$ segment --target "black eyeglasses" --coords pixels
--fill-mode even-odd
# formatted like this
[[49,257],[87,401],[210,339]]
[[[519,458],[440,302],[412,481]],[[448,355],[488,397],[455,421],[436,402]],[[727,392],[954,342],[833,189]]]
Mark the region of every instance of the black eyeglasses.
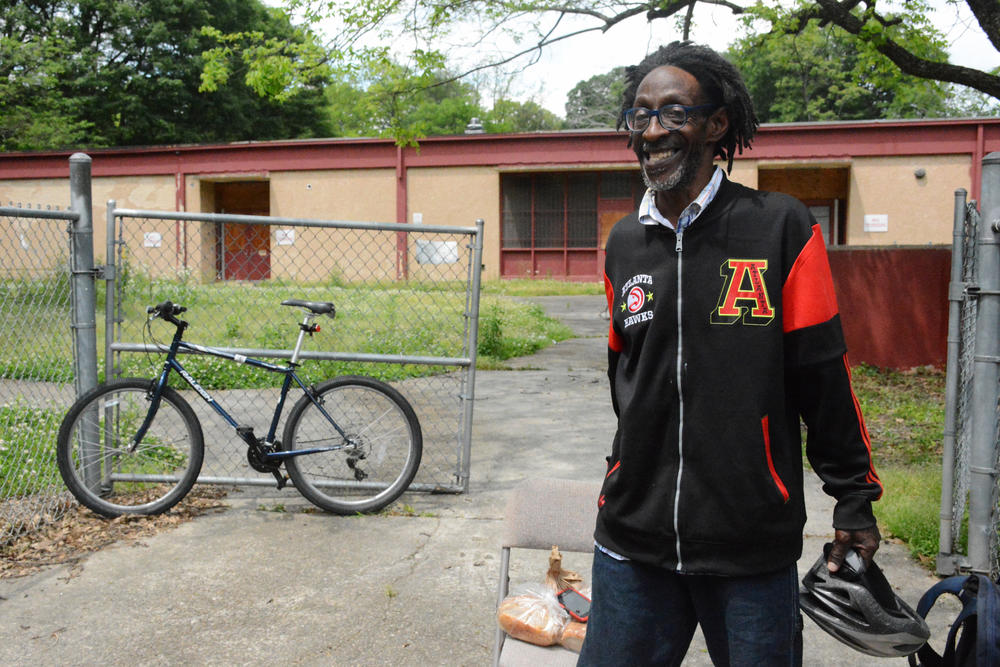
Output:
[[686,124],[693,112],[719,108],[714,104],[708,104],[689,106],[675,104],[664,106],[654,110],[642,107],[630,108],[625,113],[625,124],[630,131],[639,132],[645,131],[649,126],[653,117],[657,118],[661,127],[666,130],[678,130]]

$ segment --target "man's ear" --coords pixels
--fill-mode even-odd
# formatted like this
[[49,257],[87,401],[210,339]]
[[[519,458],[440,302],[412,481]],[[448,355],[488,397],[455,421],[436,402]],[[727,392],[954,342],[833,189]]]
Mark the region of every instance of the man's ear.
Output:
[[711,114],[706,121],[707,139],[712,142],[718,142],[724,137],[729,127],[728,112],[724,106]]

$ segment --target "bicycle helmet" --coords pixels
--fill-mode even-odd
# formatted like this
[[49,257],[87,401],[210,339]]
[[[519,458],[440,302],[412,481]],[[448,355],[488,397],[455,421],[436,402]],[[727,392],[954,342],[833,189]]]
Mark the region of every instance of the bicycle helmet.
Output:
[[919,615],[895,594],[882,572],[873,561],[867,568],[841,568],[846,572],[830,573],[827,567],[828,554],[832,544],[827,544],[822,555],[803,578],[799,596],[800,608],[825,631],[837,639],[860,652],[877,657],[902,657],[913,653],[926,643],[930,635],[929,627]]

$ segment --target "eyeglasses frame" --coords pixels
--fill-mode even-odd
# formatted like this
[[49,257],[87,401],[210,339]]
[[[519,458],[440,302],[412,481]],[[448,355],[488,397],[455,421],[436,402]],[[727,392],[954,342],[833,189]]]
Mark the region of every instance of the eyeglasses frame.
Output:
[[[661,128],[667,131],[675,131],[679,130],[685,126],[691,117],[693,112],[711,109],[714,110],[722,106],[717,104],[706,104],[690,106],[678,104],[670,104],[654,109],[650,109],[643,107],[634,107],[627,110],[624,115],[625,123],[630,132],[644,132],[652,122],[652,118],[655,117]],[[664,125],[662,112],[667,109],[679,109],[684,111],[684,119],[680,124],[675,127],[667,127]],[[634,114],[641,110],[647,111],[650,117],[646,126],[641,129],[635,129],[631,127]]]

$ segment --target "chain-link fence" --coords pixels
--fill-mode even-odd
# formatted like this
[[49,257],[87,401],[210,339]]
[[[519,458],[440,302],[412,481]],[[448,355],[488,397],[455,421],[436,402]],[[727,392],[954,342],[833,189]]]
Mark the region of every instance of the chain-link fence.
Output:
[[[113,299],[108,300],[107,327],[115,332],[106,350],[107,376],[155,377],[163,360],[155,344],[168,342],[173,329],[157,320],[147,328],[146,307],[167,299],[187,307],[185,340],[253,357],[288,358],[298,332],[299,311],[279,305],[285,298],[333,302],[338,312],[334,321],[319,320],[322,330],[307,341],[300,375],[312,383],[345,374],[371,375],[394,385],[413,405],[423,430],[424,450],[420,469],[411,490],[460,491],[467,490],[481,257],[482,228],[303,220],[253,216],[120,210],[109,201],[107,256],[113,258]],[[238,421],[266,434],[279,394],[280,376],[210,356],[185,356],[184,365]],[[273,477],[256,473],[247,464],[245,443],[191,390],[182,391],[198,415],[206,434],[206,459],[199,482],[274,485]]]
[[57,470],[55,450],[56,435],[64,412],[75,399],[74,382],[70,242],[67,224],[78,217],[75,213],[50,206],[22,207],[12,204],[0,208],[0,340],[0,460],[0,545],[61,515],[71,500]]
[[[1000,204],[1000,154],[994,152],[984,160],[983,205],[981,211],[974,202],[967,202],[965,190],[957,190],[952,273],[945,425],[940,537],[940,550],[937,566],[938,573],[943,575],[972,570],[1000,577],[1000,408],[1000,350],[997,343],[1000,332]],[[963,537],[967,537],[967,556],[959,553]]]

